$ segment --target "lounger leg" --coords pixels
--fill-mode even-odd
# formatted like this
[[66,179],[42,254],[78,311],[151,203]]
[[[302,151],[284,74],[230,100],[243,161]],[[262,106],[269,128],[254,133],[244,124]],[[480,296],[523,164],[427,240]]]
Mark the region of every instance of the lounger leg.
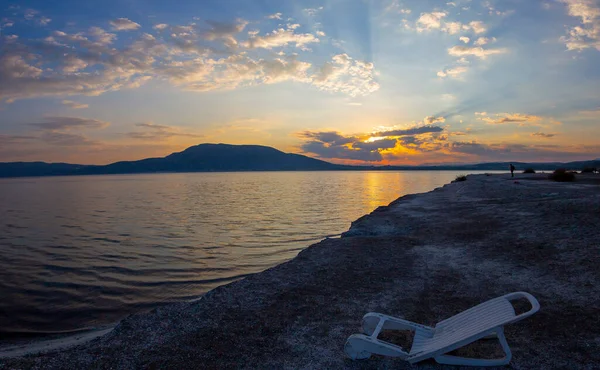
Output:
[[441,355],[434,357],[435,361],[441,364],[474,366],[500,366],[508,364],[513,357],[505,337],[502,326],[494,331],[504,351],[505,357],[498,359],[484,359],[470,358],[447,355]]
[[359,334],[354,334],[349,337],[344,348],[347,355],[353,359],[364,359],[369,358],[371,354],[376,354],[393,357],[398,357],[405,360],[409,353],[404,351],[398,346],[383,342],[365,335]]

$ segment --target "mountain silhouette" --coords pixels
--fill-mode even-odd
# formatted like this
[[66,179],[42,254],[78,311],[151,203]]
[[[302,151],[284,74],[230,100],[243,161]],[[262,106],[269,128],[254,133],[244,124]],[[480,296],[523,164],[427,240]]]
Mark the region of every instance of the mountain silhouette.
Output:
[[[339,165],[297,154],[286,153],[270,147],[257,145],[200,144],[161,158],[151,158],[134,161],[123,161],[105,165],[87,165],[60,163],[30,162],[20,162],[0,163],[0,177],[49,176],[107,174],[157,173],[176,172],[217,172],[240,171],[311,171],[334,170],[456,170],[460,171],[479,170],[508,170],[509,162],[501,162],[470,164],[431,165],[413,166],[359,166]],[[564,168],[580,170],[586,167],[600,167],[598,160],[563,163],[559,162],[543,163],[532,163],[512,162],[517,168],[518,172],[526,168],[533,168],[537,170],[553,170],[557,168]]]
[[271,147],[254,145],[204,144],[200,144],[186,149],[181,152],[174,153],[162,158],[151,158],[135,161],[123,161],[101,166],[91,165],[79,165],[62,163],[24,162],[0,163],[0,177],[43,176],[105,174],[147,173],[166,172],[206,172],[229,171],[297,171],[338,170],[347,167],[297,154],[285,153]]
[[262,171],[327,170],[338,169],[340,166],[298,154],[285,153],[270,147],[254,145],[205,144],[201,144],[188,148],[181,152],[173,153],[163,158],[153,158],[136,161],[119,162],[92,169],[94,173],[129,173],[152,172],[196,172],[219,171]]

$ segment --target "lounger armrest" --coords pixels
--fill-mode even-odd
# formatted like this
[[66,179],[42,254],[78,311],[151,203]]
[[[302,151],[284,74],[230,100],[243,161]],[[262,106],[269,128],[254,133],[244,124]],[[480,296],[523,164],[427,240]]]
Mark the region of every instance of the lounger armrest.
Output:
[[515,293],[510,293],[504,296],[503,297],[509,301],[515,300],[517,299],[524,298],[528,300],[532,307],[530,310],[520,314],[515,317],[510,323],[514,323],[532,315],[540,310],[540,305],[536,298],[530,294],[526,292],[513,292]]

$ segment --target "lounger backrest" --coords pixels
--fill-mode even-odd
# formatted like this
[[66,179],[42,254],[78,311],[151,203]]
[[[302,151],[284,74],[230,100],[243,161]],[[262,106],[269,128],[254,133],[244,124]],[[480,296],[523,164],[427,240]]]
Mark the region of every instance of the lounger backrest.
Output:
[[[539,309],[539,304],[535,298],[527,293],[521,292],[513,293],[487,301],[440,322],[435,326],[433,337],[424,341],[413,347],[410,353],[410,358],[426,358],[432,356],[426,354],[437,353],[443,353],[459,347],[486,336],[494,329],[507,324],[517,321],[534,313]],[[532,305],[532,309],[525,313],[516,316],[514,308],[509,300],[517,298],[525,298],[529,299]]]
[[438,338],[447,340],[452,338],[461,337],[467,337],[481,332],[485,332],[499,326],[510,322],[516,315],[513,307],[511,303],[503,297],[499,297],[478,305],[442,321],[435,326],[435,330],[434,339]]

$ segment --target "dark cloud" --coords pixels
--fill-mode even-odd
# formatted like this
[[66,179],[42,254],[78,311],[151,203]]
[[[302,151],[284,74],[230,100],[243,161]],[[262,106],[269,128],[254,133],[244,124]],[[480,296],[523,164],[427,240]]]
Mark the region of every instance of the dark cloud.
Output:
[[[446,136],[438,135],[445,129],[434,125],[426,125],[406,129],[385,131],[369,134],[346,136],[334,131],[315,132],[307,131],[302,132],[297,136],[310,140],[301,146],[304,151],[326,159],[347,159],[367,161],[379,161],[383,159],[381,151],[394,148],[398,142],[411,149],[425,152],[439,150],[441,146],[442,139],[447,140]],[[443,122],[445,118],[439,117],[426,117],[425,122]],[[363,140],[370,136],[382,137],[382,139],[367,142]],[[386,156],[393,157],[389,152]]]
[[436,133],[445,130],[441,127],[432,125],[424,125],[426,126],[415,127],[407,129],[394,130],[379,132],[376,133],[377,136],[398,136],[413,135],[417,135],[427,133]]
[[551,138],[555,136],[556,136],[556,134],[552,134],[539,132],[534,132],[536,133],[532,133],[531,136],[545,138]]
[[395,147],[397,140],[395,139],[383,139],[370,142],[364,142],[358,141],[353,143],[352,147],[365,150],[373,151],[381,149],[390,149]]
[[353,150],[343,146],[327,146],[325,143],[316,141],[310,141],[301,145],[301,149],[305,152],[314,154],[321,158],[332,159],[343,159],[358,160],[370,162],[379,161],[383,159],[382,155],[377,151],[363,150]]
[[163,125],[159,125],[149,122],[144,122],[140,123],[136,123],[135,126],[152,129],[155,130],[168,130],[172,128],[169,126]]
[[69,146],[94,145],[99,143],[89,139],[83,135],[61,132],[52,131],[50,132],[45,132],[40,136],[40,140],[52,145]]
[[393,148],[396,141],[395,139],[385,139],[366,143],[356,136],[346,136],[334,131],[313,132],[309,131],[305,131],[298,134],[300,138],[308,139],[308,142],[301,145],[302,150],[307,153],[311,153],[325,159],[337,159],[358,160],[370,162],[383,160],[383,158],[379,150]]
[[145,140],[159,141],[168,139],[172,137],[191,137],[198,138],[204,136],[190,133],[186,133],[178,131],[178,129],[173,127],[164,125],[160,125],[149,122],[142,123],[136,123],[135,126],[140,127],[144,130],[140,131],[129,132],[124,135],[134,139]]
[[525,114],[515,113],[500,113],[495,115],[496,119],[488,116],[484,116],[477,118],[480,120],[490,124],[519,123],[521,127],[527,124],[531,124],[542,121],[544,119],[539,116]]
[[441,116],[438,117],[434,116],[426,116],[423,121],[423,123],[427,125],[431,125],[435,123],[441,123],[445,122],[445,118]]
[[45,122],[35,123],[30,123],[30,125],[36,126],[41,129],[48,130],[66,130],[74,128],[85,129],[97,129],[107,127],[110,123],[94,119],[77,117],[53,116],[51,117],[44,117]]
[[481,144],[474,142],[454,142],[449,144],[449,148],[454,152],[475,155],[479,156],[491,154],[495,152],[487,145]]
[[422,152],[431,152],[441,150],[446,144],[443,143],[447,141],[447,135],[440,135],[436,133],[432,135],[404,136],[397,139],[403,147]]
[[24,135],[8,135],[0,134],[0,145],[20,144],[28,141],[35,140],[38,138],[34,136]]
[[540,161],[554,161],[558,158],[567,158],[580,159],[591,158],[598,155],[600,152],[597,147],[571,146],[543,145],[535,145],[513,144],[499,143],[485,144],[474,142],[455,142],[447,144],[446,148],[451,152],[476,156],[478,161],[501,160]]
[[220,38],[232,38],[236,34],[240,32],[245,28],[248,23],[247,21],[239,20],[234,23],[230,23],[213,21],[205,21],[210,26],[209,30],[205,31],[204,37],[209,40],[214,40]]
[[317,132],[305,131],[301,133],[300,132],[299,136],[304,138],[311,139],[333,145],[341,145],[348,144],[354,142],[359,139],[352,137],[347,137],[342,135],[337,132],[332,131],[324,132]]

